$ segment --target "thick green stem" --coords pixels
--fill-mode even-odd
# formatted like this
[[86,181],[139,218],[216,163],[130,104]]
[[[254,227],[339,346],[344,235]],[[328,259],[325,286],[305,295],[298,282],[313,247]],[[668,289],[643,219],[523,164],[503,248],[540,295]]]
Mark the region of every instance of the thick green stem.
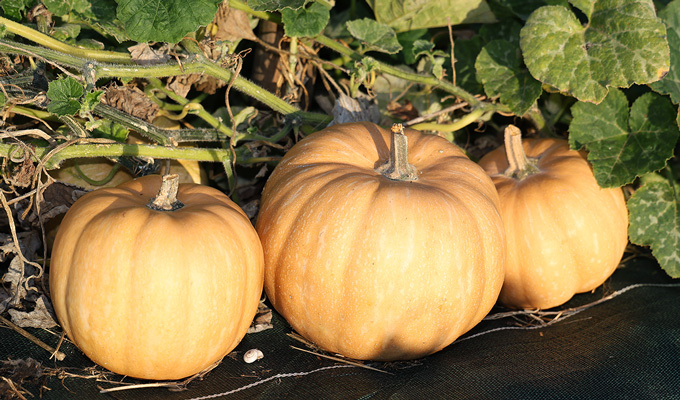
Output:
[[430,122],[426,122],[412,125],[410,128],[418,130],[430,130],[444,132],[454,132],[463,128],[469,125],[482,117],[485,113],[484,109],[478,108],[476,109],[450,124],[439,124]]
[[229,136],[217,130],[203,129],[185,129],[177,130],[160,128],[143,120],[123,112],[113,107],[100,103],[95,106],[94,111],[97,115],[107,118],[139,133],[158,143],[166,145],[173,143],[179,143],[203,141],[225,141]]
[[[178,76],[194,73],[199,74],[206,74],[228,82],[232,81],[233,72],[225,69],[200,55],[194,55],[192,59],[180,65],[173,62],[164,64],[146,65],[102,64],[85,60],[54,50],[0,40],[0,52],[42,57],[56,63],[83,70],[86,74],[86,80],[93,82],[101,78],[138,78]],[[317,126],[327,125],[333,118],[327,115],[302,111],[293,105],[240,76],[236,76],[231,83],[233,87],[268,106],[275,111],[294,119]]]
[[[180,159],[213,162],[222,162],[223,159],[231,157],[231,149],[217,149],[186,147],[170,147],[136,144],[111,143],[109,144],[79,144],[66,147],[52,156],[45,164],[45,168],[49,170],[57,168],[65,160],[77,158],[108,157],[135,156],[162,159]],[[23,157],[23,148],[16,144],[10,144],[0,143],[0,157],[16,159]],[[30,157],[32,161],[39,162],[52,150],[47,147],[36,147],[32,149],[36,157]]]
[[68,45],[27,26],[17,23],[0,16],[0,25],[4,25],[7,31],[32,41],[53,50],[80,58],[101,62],[116,63],[131,63],[131,54],[125,53],[98,50],[84,49]]

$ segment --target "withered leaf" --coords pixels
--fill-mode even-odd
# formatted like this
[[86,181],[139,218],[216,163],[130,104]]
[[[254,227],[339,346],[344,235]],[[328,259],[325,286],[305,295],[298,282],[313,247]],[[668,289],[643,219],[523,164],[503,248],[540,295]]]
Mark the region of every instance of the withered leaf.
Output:
[[130,52],[132,57],[132,61],[136,62],[137,64],[146,65],[163,63],[167,62],[171,57],[163,51],[154,49],[149,46],[148,43],[141,43],[127,48]]
[[107,89],[102,97],[102,102],[108,105],[148,122],[152,122],[159,110],[159,106],[152,102],[140,88],[136,87],[124,86],[122,87],[111,87]]
[[45,295],[40,295],[35,302],[35,307],[31,312],[26,312],[13,309],[9,309],[8,312],[10,314],[12,322],[16,325],[23,328],[29,327],[34,328],[51,328],[57,325],[52,308],[51,304]]
[[236,41],[242,39],[255,40],[256,37],[252,29],[250,21],[247,14],[243,11],[232,8],[228,6],[228,2],[223,2],[219,7],[217,12],[213,21],[217,28],[217,31],[214,36],[216,40],[221,40]]

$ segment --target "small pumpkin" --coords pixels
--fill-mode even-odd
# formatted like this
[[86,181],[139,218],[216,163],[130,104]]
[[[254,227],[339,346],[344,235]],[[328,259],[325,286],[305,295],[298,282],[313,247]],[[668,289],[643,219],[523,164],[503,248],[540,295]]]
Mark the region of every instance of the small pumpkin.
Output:
[[52,301],[59,321],[68,337],[93,361],[116,373],[144,379],[179,379],[199,372],[219,360],[233,349],[244,336],[256,312],[263,286],[263,253],[257,234],[244,212],[218,189],[195,184],[179,184],[176,175],[164,176],[145,176],[111,188],[99,189],[86,194],[72,205],[61,224],[53,248],[49,276]]
[[495,303],[503,280],[505,241],[498,205],[498,196],[489,177],[456,146],[440,137],[394,126],[392,132],[368,122],[335,125],[306,137],[290,149],[272,173],[265,186],[256,227],[262,241],[265,257],[265,289],[272,304],[299,334],[327,351],[358,359],[389,361],[418,358],[440,350],[481,321]]
[[590,291],[601,285],[617,268],[627,244],[628,213],[623,193],[620,188],[603,189],[598,185],[584,152],[571,150],[567,141],[560,139],[522,139],[519,129],[511,125],[505,131],[505,145],[485,155],[479,162],[493,180],[499,193],[508,246],[505,283],[500,295],[500,302],[508,307],[530,309],[543,309],[558,306],[572,298],[574,294]]

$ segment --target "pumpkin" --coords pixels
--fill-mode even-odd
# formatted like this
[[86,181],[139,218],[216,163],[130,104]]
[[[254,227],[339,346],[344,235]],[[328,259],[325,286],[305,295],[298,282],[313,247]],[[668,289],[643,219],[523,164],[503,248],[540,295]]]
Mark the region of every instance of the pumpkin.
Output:
[[501,303],[512,308],[543,309],[561,305],[578,293],[590,291],[601,285],[617,268],[627,244],[628,211],[621,188],[604,189],[599,186],[583,151],[571,150],[567,141],[562,139],[522,139],[519,129],[511,125],[505,131],[505,145],[485,155],[479,162],[492,178],[499,193],[508,246],[505,282],[499,298]]
[[502,285],[505,253],[504,231],[498,208],[498,196],[489,177],[456,146],[440,137],[411,130],[401,133],[400,126],[393,127],[393,132],[367,122],[334,125],[305,138],[291,148],[273,171],[264,188],[256,228],[262,242],[265,256],[265,290],[274,307],[300,335],[328,351],[357,359],[386,361],[418,358],[440,350],[477,324],[492,309]]
[[263,253],[257,234],[243,211],[219,190],[196,184],[178,184],[176,175],[164,176],[145,176],[112,188],[99,189],[88,193],[76,201],[68,211],[57,234],[50,264],[50,291],[56,315],[67,336],[93,361],[116,373],[144,379],[179,379],[202,371],[230,352],[244,336],[256,312],[263,286]]

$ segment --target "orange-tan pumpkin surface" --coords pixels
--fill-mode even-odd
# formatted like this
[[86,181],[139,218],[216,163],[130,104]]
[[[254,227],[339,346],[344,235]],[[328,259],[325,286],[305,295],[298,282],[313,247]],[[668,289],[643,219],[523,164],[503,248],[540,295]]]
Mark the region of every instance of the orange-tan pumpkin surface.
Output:
[[264,189],[260,211],[256,226],[265,252],[265,289],[274,306],[299,334],[326,350],[357,359],[394,360],[418,358],[440,350],[477,324],[496,302],[503,281],[505,242],[497,195],[491,179],[456,146],[442,138],[411,130],[391,132],[371,123],[351,123],[332,126],[307,137],[295,145],[275,168]]
[[506,144],[484,156],[478,163],[491,175],[499,193],[508,246],[505,283],[500,295],[500,302],[512,308],[543,309],[562,305],[576,294],[593,290],[602,284],[618,266],[628,241],[627,236],[628,214],[623,193],[620,188],[604,189],[598,185],[584,152],[571,150],[567,141],[560,139],[521,139],[520,130],[511,125],[506,131]]
[[[263,283],[263,253],[257,234],[243,211],[219,190],[196,184],[180,184],[176,198],[183,206],[172,201],[172,196],[156,196],[161,185],[161,176],[146,176],[112,188],[99,189],[83,196],[73,204],[61,224],[54,245],[50,267],[50,289],[53,305],[60,323],[69,338],[93,361],[116,373],[144,379],[178,379],[200,372],[230,352],[243,338],[257,310]],[[151,199],[156,199],[157,205],[147,206]]]

